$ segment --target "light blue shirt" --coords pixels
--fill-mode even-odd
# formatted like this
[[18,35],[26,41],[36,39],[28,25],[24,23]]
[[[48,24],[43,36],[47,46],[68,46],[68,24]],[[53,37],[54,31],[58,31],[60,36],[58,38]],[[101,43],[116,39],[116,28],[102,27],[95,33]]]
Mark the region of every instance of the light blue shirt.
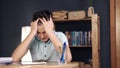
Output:
[[[47,61],[59,61],[60,59],[60,55],[59,54],[54,47],[54,46],[50,40],[46,42],[42,42],[38,37],[37,34],[33,39],[31,43],[30,44],[30,50],[32,58],[32,61],[44,60]],[[68,42],[67,38],[64,33],[60,32],[55,32],[56,37],[62,42],[62,45],[65,41],[68,46]]]

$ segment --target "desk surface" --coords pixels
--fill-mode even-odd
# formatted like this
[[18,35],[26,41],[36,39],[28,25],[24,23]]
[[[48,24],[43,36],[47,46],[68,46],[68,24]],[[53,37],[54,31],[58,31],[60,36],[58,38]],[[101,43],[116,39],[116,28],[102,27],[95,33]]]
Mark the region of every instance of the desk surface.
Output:
[[29,65],[31,64],[26,65],[16,64],[4,65],[0,65],[0,68],[79,68],[79,62],[71,62],[69,63],[61,64],[53,63],[39,64]]

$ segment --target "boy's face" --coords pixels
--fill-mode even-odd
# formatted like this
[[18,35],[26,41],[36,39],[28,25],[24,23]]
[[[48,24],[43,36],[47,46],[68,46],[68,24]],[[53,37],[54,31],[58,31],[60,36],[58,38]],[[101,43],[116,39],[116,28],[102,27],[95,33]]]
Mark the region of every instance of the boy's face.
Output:
[[40,40],[44,42],[48,41],[49,37],[46,33],[44,28],[43,24],[39,26],[38,24],[37,29],[37,34]]

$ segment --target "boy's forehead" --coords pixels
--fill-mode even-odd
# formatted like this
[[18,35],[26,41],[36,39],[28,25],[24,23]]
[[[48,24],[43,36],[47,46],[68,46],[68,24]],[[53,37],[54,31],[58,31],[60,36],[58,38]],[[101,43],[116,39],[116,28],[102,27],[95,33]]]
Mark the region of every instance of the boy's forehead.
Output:
[[37,31],[40,32],[46,31],[45,30],[43,25],[38,26],[40,25],[37,26]]

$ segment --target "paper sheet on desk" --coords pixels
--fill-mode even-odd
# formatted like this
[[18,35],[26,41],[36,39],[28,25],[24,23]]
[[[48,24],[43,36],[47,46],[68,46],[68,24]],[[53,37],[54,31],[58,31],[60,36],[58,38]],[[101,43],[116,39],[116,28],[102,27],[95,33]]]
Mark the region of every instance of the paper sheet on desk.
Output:
[[5,64],[13,62],[13,61],[12,57],[0,57],[0,64]]
[[46,62],[30,62],[24,61],[26,62],[21,62],[22,65],[33,65],[37,64],[40,65],[38,64],[42,65],[48,63]]

